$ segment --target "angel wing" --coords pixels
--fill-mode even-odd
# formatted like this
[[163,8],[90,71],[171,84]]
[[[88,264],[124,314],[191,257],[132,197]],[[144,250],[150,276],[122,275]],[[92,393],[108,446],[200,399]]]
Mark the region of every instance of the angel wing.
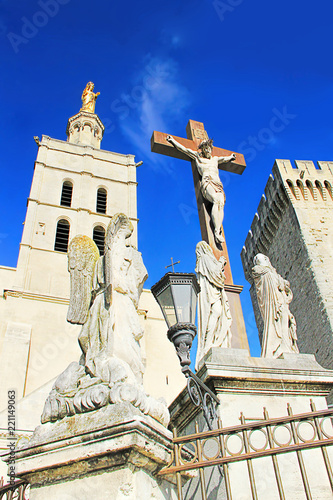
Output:
[[91,238],[82,235],[78,235],[71,240],[68,252],[68,270],[70,273],[70,301],[67,316],[67,321],[74,324],[84,324],[87,319],[90,304],[94,271],[96,263],[99,257],[99,251],[96,244]]

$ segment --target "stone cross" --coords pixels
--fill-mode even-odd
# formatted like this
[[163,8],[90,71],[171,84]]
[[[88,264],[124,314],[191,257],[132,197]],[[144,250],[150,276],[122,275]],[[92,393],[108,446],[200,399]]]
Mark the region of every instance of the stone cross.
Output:
[[[209,207],[209,202],[203,198],[200,188],[200,177],[194,161],[177,149],[165,139],[169,135],[161,132],[154,131],[151,140],[151,151],[176,158],[191,161],[196,196],[198,209],[202,240],[207,242],[211,247],[216,258],[218,259],[223,255],[227,260],[227,264],[225,268],[226,279],[226,283],[233,283],[226,244],[223,242],[223,248],[219,245],[217,246],[212,228]],[[204,123],[189,120],[186,129],[187,139],[173,136],[175,140],[187,148],[196,150],[201,142],[208,139],[208,135],[204,127]],[[233,173],[242,174],[246,165],[243,154],[235,153],[236,157],[234,161],[220,164],[218,168]],[[212,156],[230,156],[233,152],[224,149],[213,147]],[[223,227],[222,227],[222,233],[224,237]]]

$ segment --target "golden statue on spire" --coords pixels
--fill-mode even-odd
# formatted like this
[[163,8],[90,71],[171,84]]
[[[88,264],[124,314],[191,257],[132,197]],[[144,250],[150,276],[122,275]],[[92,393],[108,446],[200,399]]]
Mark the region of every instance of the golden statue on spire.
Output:
[[100,92],[95,93],[93,92],[94,88],[94,83],[92,82],[88,82],[84,90],[81,98],[82,100],[82,104],[81,111],[86,111],[91,113],[95,113],[95,105],[97,97],[100,95]]

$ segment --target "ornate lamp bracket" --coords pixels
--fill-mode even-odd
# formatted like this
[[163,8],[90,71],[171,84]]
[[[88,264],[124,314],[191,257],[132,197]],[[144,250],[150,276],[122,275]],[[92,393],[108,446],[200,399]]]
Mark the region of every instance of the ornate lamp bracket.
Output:
[[168,329],[168,338],[174,345],[182,368],[182,372],[187,379],[187,387],[190,398],[194,405],[201,408],[209,430],[213,430],[213,425],[217,420],[216,406],[219,404],[219,400],[215,394],[202,382],[200,378],[191,371],[189,367],[191,362],[190,355],[190,351],[193,339],[196,334],[196,327],[194,324],[186,323],[179,323]]
[[214,421],[216,424],[218,417],[216,408],[219,404],[219,400],[215,394],[202,382],[200,378],[195,375],[189,368],[188,366],[183,366],[182,371],[187,379],[187,389],[192,402],[196,406],[201,408],[208,427],[212,431],[214,427]]

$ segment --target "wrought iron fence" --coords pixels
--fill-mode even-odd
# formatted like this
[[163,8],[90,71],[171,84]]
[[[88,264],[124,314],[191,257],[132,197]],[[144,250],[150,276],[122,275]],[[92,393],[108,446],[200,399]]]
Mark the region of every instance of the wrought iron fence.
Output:
[[[218,465],[223,467],[226,495],[227,500],[232,500],[232,485],[230,480],[229,465],[236,462],[246,461],[252,500],[258,500],[258,494],[253,465],[254,460],[261,457],[271,457],[278,493],[280,500],[285,500],[284,483],[285,477],[281,475],[278,459],[279,455],[292,452],[296,453],[299,472],[304,490],[306,499],[311,500],[312,496],[308,475],[303,457],[303,451],[315,448],[320,448],[324,467],[328,477],[328,483],[333,493],[333,475],[328,451],[328,447],[333,444],[332,409],[317,411],[311,400],[311,412],[294,415],[291,406],[287,404],[287,411],[288,415],[280,418],[269,418],[268,412],[264,407],[263,414],[263,419],[247,423],[243,414],[240,415],[241,424],[236,426],[223,428],[220,419],[218,423],[218,429],[199,433],[197,423],[195,433],[187,436],[178,436],[175,429],[173,440],[173,453],[170,463],[160,471],[159,476],[176,474],[178,499],[183,500],[182,485],[182,474],[192,470],[199,469],[199,477],[202,500],[207,500],[204,468]],[[239,441],[239,449],[235,451],[230,445],[230,440],[237,436]],[[214,453],[208,452],[209,443],[215,447]],[[258,446],[258,431],[261,435],[263,441]],[[280,436],[282,429],[284,433],[284,441]]]
[[4,484],[3,477],[0,480],[0,500],[29,500],[29,494],[30,488],[27,482],[22,480],[16,481],[12,484]]

